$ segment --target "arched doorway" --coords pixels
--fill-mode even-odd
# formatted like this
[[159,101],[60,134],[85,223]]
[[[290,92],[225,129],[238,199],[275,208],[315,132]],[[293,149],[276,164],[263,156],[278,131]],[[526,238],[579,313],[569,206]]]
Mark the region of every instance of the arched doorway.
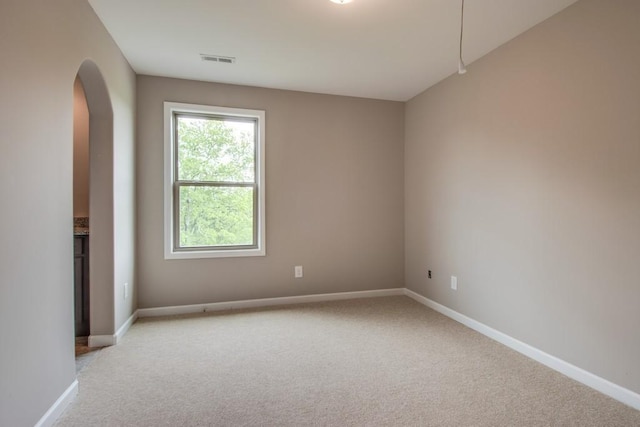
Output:
[[105,81],[97,65],[92,60],[85,60],[79,68],[77,76],[83,87],[88,109],[88,141],[89,153],[88,157],[89,195],[88,199],[89,227],[88,245],[89,249],[89,303],[90,323],[89,346],[102,346],[111,344],[110,338],[114,333],[114,246],[113,147],[113,109]]
[[74,324],[76,341],[76,357],[81,352],[85,351],[84,347],[90,332],[90,304],[89,281],[89,170],[90,163],[89,154],[89,113],[84,90],[80,79],[77,75],[73,87],[73,214],[74,236],[74,310],[75,320]]

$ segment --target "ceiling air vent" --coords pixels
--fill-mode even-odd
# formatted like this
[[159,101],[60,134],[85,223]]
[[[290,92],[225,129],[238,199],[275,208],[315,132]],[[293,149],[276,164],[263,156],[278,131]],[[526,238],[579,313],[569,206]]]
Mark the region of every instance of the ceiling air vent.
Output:
[[236,59],[235,57],[229,57],[214,55],[202,54],[200,55],[203,61],[217,62],[222,63],[231,64],[235,63]]

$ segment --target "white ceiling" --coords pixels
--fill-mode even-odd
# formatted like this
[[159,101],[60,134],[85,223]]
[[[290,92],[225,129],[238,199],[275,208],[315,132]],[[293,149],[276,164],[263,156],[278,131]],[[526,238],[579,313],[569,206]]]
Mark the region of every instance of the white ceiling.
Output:
[[[324,0],[88,0],[136,72],[141,74],[380,99],[405,101],[457,71],[460,9],[460,0],[353,0],[351,4],[339,5]],[[464,59],[468,64],[568,6],[577,0],[465,0]],[[235,65],[201,61],[200,53],[236,57]],[[473,72],[473,64],[467,68]]]

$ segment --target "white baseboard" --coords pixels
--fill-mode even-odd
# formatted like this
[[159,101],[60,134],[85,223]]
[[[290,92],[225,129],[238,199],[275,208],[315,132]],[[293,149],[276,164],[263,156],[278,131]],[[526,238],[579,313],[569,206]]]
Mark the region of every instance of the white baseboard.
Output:
[[138,310],[136,310],[118,330],[115,334],[111,335],[90,335],[88,339],[88,347],[102,347],[115,345],[119,342],[129,329],[138,317]]
[[63,393],[34,426],[37,427],[48,427],[53,425],[69,404],[73,401],[77,394],[78,390],[78,381],[74,380],[73,382]]
[[466,316],[427,298],[411,290],[404,288],[404,294],[422,304],[506,346],[562,374],[640,411],[640,395],[632,391],[611,382],[574,365],[542,351]]
[[88,347],[102,347],[115,345],[115,335],[90,335],[88,338]]
[[138,317],[138,310],[136,310],[118,330],[114,336],[114,344],[116,344],[121,341],[121,340],[126,333],[137,319]]
[[237,309],[252,308],[282,305],[350,299],[390,296],[397,296],[404,295],[404,288],[389,289],[362,291],[308,295],[246,300],[215,303],[163,307],[138,309],[138,317],[150,317],[176,315]]

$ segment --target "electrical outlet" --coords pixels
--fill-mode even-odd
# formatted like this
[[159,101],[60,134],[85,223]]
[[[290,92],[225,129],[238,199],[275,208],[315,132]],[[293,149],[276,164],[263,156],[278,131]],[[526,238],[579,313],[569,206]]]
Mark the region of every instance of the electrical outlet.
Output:
[[453,290],[457,290],[457,277],[455,276],[451,276],[451,289]]
[[428,278],[431,279],[432,277],[432,271],[430,270],[428,270]]
[[294,277],[297,278],[302,278],[303,276],[303,267],[301,266],[295,266],[294,269]]
[[128,283],[124,283],[124,291],[123,293],[125,301],[128,297],[129,284]]

